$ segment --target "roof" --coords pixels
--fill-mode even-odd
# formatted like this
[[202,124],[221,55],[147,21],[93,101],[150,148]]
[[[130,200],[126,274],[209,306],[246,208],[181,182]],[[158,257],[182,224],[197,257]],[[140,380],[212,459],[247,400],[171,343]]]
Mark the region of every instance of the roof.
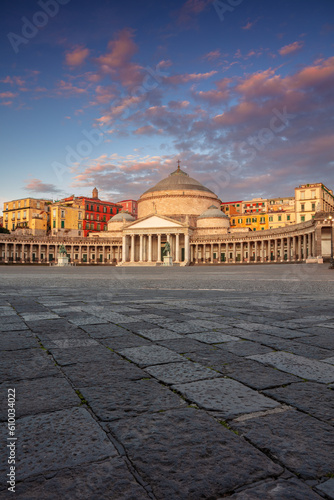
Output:
[[208,192],[214,194],[211,190],[204,186],[199,182],[191,177],[185,172],[181,170],[178,165],[178,169],[173,172],[166,178],[157,183],[155,186],[149,189],[143,194],[152,193],[157,191],[180,190],[190,190],[203,191]]
[[199,216],[198,219],[207,218],[220,218],[229,219],[229,217],[223,213],[220,209],[213,205],[211,205],[208,209]]
[[109,222],[112,222],[123,221],[123,219],[127,221],[131,221],[131,222],[136,220],[129,212],[125,212],[121,211],[110,219]]

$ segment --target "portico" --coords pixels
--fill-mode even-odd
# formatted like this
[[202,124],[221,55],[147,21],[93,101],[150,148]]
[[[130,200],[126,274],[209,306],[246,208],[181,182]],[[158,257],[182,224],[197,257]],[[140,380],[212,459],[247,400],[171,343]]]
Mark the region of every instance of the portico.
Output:
[[163,249],[167,240],[170,244],[171,250],[171,255],[174,263],[182,265],[189,263],[190,257],[190,236],[192,232],[192,228],[188,225],[164,216],[154,214],[143,218],[130,224],[123,231],[123,243],[122,264],[138,265],[142,264],[151,265],[161,264],[163,259]]

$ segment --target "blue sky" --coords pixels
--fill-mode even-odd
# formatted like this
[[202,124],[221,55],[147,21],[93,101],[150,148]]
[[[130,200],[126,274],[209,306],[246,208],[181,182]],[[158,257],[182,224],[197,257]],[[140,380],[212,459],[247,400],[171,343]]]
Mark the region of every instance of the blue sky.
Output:
[[146,189],[174,170],[179,158],[183,169],[215,191],[225,201],[262,196],[293,195],[293,187],[306,182],[324,182],[330,189],[334,187],[333,159],[334,5],[331,0],[270,2],[263,0],[210,0],[121,2],[102,0],[52,0],[26,1],[6,0],[2,2],[1,31],[0,95],[2,151],[0,202],[27,196],[57,199],[70,194],[88,195],[96,185],[102,198],[114,201],[129,198],[137,199]]

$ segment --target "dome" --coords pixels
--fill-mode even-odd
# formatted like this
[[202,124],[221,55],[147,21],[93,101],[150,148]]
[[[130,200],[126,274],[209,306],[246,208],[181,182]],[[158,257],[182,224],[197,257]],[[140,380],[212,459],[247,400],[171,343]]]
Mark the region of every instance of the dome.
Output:
[[229,219],[229,217],[220,210],[220,209],[213,205],[211,205],[208,209],[199,216],[198,219],[211,218],[216,218]]
[[191,177],[185,172],[181,170],[178,164],[178,168],[167,177],[159,182],[153,187],[146,191],[143,195],[148,193],[152,193],[158,191],[173,191],[177,190],[184,191],[189,190],[202,191],[214,194],[211,190],[204,186],[199,182]]
[[124,220],[128,221],[129,222],[135,221],[135,218],[128,212],[119,212],[119,213],[112,217],[109,221],[110,222],[121,222]]

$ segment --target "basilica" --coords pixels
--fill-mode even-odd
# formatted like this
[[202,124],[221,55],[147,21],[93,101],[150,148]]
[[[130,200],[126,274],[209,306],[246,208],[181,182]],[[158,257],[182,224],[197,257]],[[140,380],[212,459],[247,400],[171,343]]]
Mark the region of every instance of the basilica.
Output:
[[184,265],[203,263],[246,262],[293,261],[315,257],[317,251],[314,231],[315,227],[313,221],[275,230],[265,231],[256,234],[245,228],[230,228],[230,218],[221,211],[221,201],[216,194],[183,171],[178,164],[177,169],[141,195],[138,201],[138,219],[134,219],[129,213],[121,212],[114,216],[108,223],[108,231],[101,233],[91,233],[90,238],[118,240],[122,242],[122,252],[118,261],[118,265],[158,265],[163,263],[164,248],[168,241],[173,264]]

